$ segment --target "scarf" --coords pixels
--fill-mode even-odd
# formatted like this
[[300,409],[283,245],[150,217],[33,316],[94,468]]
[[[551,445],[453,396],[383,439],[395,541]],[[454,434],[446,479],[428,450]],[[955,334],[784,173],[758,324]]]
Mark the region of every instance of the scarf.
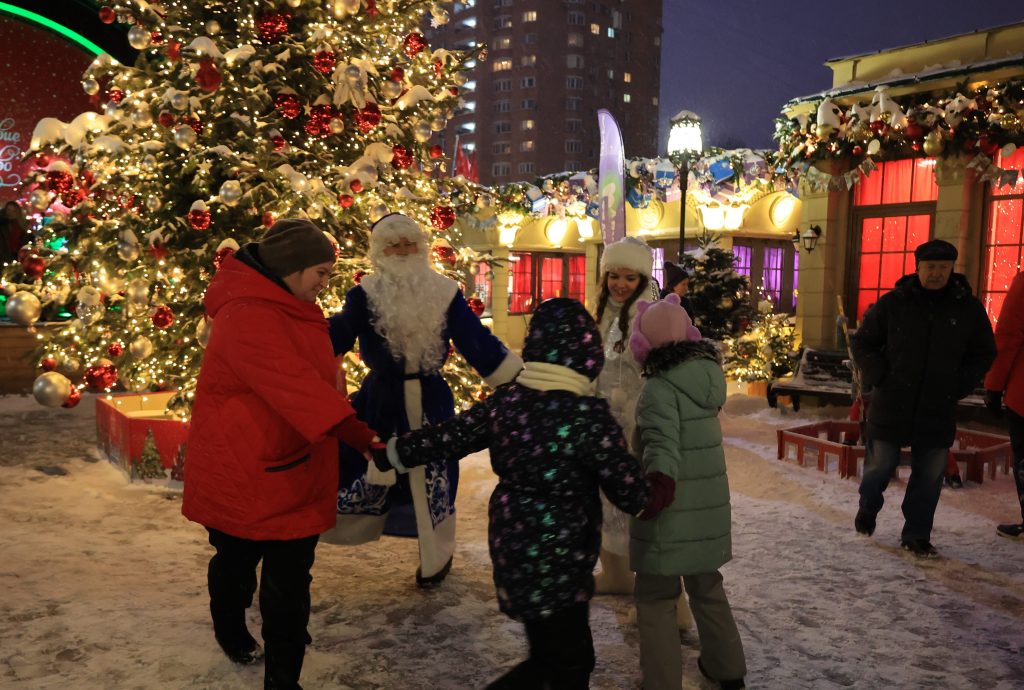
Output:
[[557,390],[564,390],[580,396],[595,395],[595,384],[587,377],[565,366],[537,361],[526,361],[523,369],[516,378],[516,382],[528,388],[544,391]]

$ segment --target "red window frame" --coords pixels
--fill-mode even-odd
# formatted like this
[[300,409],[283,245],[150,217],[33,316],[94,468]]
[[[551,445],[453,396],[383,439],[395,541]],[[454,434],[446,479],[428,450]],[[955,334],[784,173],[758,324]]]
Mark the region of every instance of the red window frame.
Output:
[[[998,187],[998,182],[990,183],[985,204],[986,214],[982,254],[984,258],[984,275],[980,296],[992,322],[996,323],[1011,281],[1024,265],[1024,177],[1019,177],[1014,188]],[[999,156],[995,162],[998,167],[1006,169],[1024,170],[1024,147],[1007,157]]]
[[857,257],[857,268],[847,276],[846,309],[859,322],[870,305],[891,288],[902,276],[915,270],[913,250],[931,238],[938,190],[934,174],[935,158],[910,158],[880,163],[877,168],[854,188],[852,222],[852,256]]

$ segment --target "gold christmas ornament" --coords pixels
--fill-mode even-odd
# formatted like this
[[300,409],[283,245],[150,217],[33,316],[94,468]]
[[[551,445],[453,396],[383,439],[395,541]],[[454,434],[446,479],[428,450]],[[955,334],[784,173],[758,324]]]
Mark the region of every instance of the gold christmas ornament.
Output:
[[923,143],[923,151],[929,156],[935,156],[940,155],[943,151],[945,146],[942,134],[939,130],[933,130],[925,136]]
[[238,204],[243,194],[243,191],[240,184],[237,180],[227,180],[221,186],[219,190],[218,195],[222,203],[232,207]]
[[41,211],[46,209],[49,205],[50,201],[48,193],[43,188],[37,188],[29,194],[29,203],[32,208]]
[[144,50],[151,44],[151,36],[149,31],[141,26],[135,25],[127,32],[127,38],[130,45],[137,50]]
[[153,342],[146,336],[139,336],[129,344],[129,351],[132,357],[137,360],[143,360],[150,356],[154,350]]
[[83,368],[79,359],[72,357],[65,357],[60,360],[57,365],[57,371],[62,374],[71,378],[76,378],[81,375]]
[[174,130],[174,141],[175,145],[182,149],[186,150],[190,148],[196,143],[197,136],[192,127],[186,124],[178,126]]
[[815,133],[818,138],[822,139],[826,139],[830,137],[836,131],[834,126],[827,124],[817,124],[815,128]]
[[55,371],[51,371],[42,374],[35,379],[32,389],[33,396],[39,404],[53,408],[60,407],[69,397],[72,386],[71,381],[64,375]]
[[37,322],[41,314],[42,308],[41,302],[35,294],[25,291],[18,291],[7,300],[6,307],[7,316],[16,323],[23,326],[31,326]]
[[119,258],[126,262],[130,263],[136,261],[140,255],[140,248],[138,244],[124,241],[119,241],[117,244],[117,253]]
[[150,127],[153,123],[152,113],[148,107],[141,107],[132,111],[130,118],[131,123],[136,127],[141,128]]
[[149,301],[149,290],[150,286],[149,281],[141,278],[133,280],[129,283],[125,292],[125,297],[129,304],[138,305],[148,305]]
[[90,77],[82,80],[82,87],[85,94],[92,96],[97,94],[100,89],[100,83],[95,79]]

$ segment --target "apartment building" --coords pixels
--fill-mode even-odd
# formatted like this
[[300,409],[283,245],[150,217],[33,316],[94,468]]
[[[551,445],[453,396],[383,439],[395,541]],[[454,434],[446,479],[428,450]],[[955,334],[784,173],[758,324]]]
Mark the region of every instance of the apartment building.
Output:
[[585,170],[597,166],[599,141],[596,113],[601,107],[613,112],[621,127],[628,156],[655,156],[657,151],[662,15],[662,0],[459,0],[452,5],[450,22],[429,32],[431,46],[463,50],[480,44],[487,45],[487,58],[473,65],[466,84],[465,106],[450,122],[440,141],[448,156],[454,157],[456,142],[473,159],[481,184],[502,184],[556,172]]

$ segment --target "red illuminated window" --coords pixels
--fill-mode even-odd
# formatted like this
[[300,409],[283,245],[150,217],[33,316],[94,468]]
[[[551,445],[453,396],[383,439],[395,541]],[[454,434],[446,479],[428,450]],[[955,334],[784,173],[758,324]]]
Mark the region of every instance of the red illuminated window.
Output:
[[492,268],[488,262],[480,262],[477,266],[478,271],[473,277],[474,296],[482,300],[485,305],[485,313],[491,312],[492,302],[493,278]]
[[858,322],[869,306],[878,300],[881,295],[890,290],[901,277],[916,270],[913,253],[917,246],[929,240],[937,195],[934,171],[935,159],[925,158],[884,162],[854,188],[854,226],[858,271],[852,282],[850,293],[857,296],[853,305]]
[[[984,244],[985,272],[981,293],[982,300],[992,321],[996,322],[1010,283],[1021,269],[1024,240],[1024,217],[1024,178],[1019,178],[1015,186],[996,187],[994,183],[990,186],[987,203],[987,215]],[[1019,149],[1010,156],[997,159],[994,164],[1004,169],[1024,170],[1024,149]]]
[[509,314],[532,313],[541,302],[547,299],[558,297],[568,297],[583,302],[585,289],[585,256],[577,255],[517,252],[512,254],[509,290]]

